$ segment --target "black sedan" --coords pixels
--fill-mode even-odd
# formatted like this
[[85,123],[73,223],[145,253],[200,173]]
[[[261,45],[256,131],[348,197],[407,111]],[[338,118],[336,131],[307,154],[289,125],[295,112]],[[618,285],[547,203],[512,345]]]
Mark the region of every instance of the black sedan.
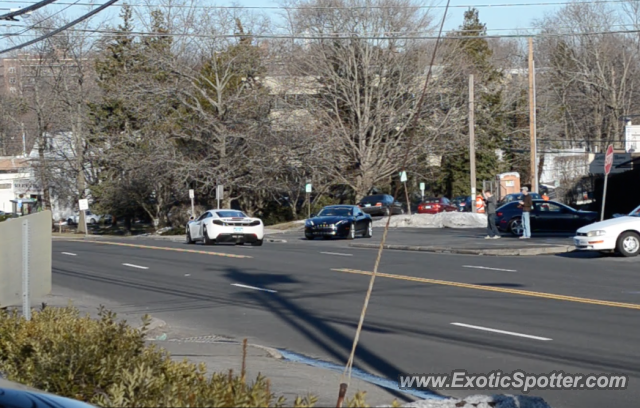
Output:
[[356,235],[361,235],[366,238],[372,238],[372,220],[370,215],[363,212],[358,206],[346,205],[325,206],[318,214],[313,216],[305,222],[305,237],[310,240],[319,237],[326,239],[337,237],[351,239],[355,239]]
[[395,200],[393,196],[386,194],[379,194],[365,197],[358,203],[358,206],[364,213],[372,215],[381,215],[386,216],[402,214],[405,212],[401,203]]
[[[598,213],[589,211],[579,211],[560,203],[553,201],[533,200],[533,206],[530,217],[531,228],[532,232],[573,232],[582,227],[597,221],[598,217]],[[522,210],[517,201],[512,201],[498,208],[496,214],[496,223],[500,231],[509,232],[516,236],[521,236],[523,233],[522,216]]]

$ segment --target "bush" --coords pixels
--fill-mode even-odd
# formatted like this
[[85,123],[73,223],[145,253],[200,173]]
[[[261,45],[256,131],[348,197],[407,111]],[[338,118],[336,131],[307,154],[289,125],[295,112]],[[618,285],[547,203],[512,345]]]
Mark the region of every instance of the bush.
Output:
[[[31,321],[26,321],[15,311],[0,310],[0,371],[8,379],[51,393],[103,407],[283,407],[286,400],[271,393],[269,380],[259,375],[252,384],[247,384],[244,371],[244,356],[240,376],[232,372],[207,375],[205,364],[196,365],[185,360],[181,362],[173,361],[167,352],[154,346],[146,345],[145,338],[149,320],[145,315],[143,328],[138,329],[116,320],[116,314],[100,308],[99,319],[81,315],[76,308],[69,306],[65,308],[45,308],[40,311],[33,311]],[[294,407],[313,407],[317,399],[314,395],[294,400]],[[353,399],[345,401],[348,407],[365,407],[364,393],[357,392]]]

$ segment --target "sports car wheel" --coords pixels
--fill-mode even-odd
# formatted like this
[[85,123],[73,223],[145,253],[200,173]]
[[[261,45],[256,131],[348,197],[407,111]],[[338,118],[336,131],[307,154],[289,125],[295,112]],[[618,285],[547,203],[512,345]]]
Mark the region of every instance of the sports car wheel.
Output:
[[207,230],[205,226],[203,229],[203,241],[204,245],[210,245],[214,243],[215,243],[215,241],[210,239]]
[[186,243],[189,244],[193,244],[194,242],[191,238],[190,231],[191,230],[187,229],[186,238]]
[[355,239],[356,232],[356,228],[355,224],[352,224],[350,227],[350,229],[347,236],[347,239],[351,240]]
[[624,232],[618,239],[617,246],[618,252],[625,257],[630,257],[637,256],[640,252],[640,236],[633,232]]
[[511,221],[509,225],[509,229],[511,233],[515,236],[519,236],[518,237],[523,235],[524,229],[523,224],[521,218],[516,218]]
[[363,237],[366,238],[371,238],[372,236],[372,230],[373,232],[372,226],[372,222],[369,222],[366,229],[365,230],[364,234],[363,232]]
[[258,240],[255,242],[251,243],[252,246],[262,246],[263,244],[263,240]]

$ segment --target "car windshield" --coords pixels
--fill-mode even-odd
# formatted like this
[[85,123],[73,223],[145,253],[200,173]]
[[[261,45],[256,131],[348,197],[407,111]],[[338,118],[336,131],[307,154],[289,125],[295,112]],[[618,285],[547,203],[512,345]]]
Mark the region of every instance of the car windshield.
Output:
[[318,214],[318,216],[322,217],[323,216],[342,216],[346,217],[352,215],[352,209],[347,207],[334,207],[332,208],[323,208]]
[[389,201],[387,196],[385,195],[374,195],[372,196],[364,197],[361,201],[361,203],[373,203],[384,202]]
[[243,212],[237,211],[216,211],[217,215],[221,218],[245,218],[247,217]]
[[628,214],[630,215],[628,216],[639,217],[640,217],[640,206],[639,206]]

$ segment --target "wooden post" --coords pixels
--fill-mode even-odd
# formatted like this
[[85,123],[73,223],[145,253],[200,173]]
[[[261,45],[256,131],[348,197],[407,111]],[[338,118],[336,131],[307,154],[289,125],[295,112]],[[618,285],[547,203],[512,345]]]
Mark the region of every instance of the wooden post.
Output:
[[476,197],[476,168],[475,145],[475,128],[474,105],[474,75],[470,73],[469,80],[469,122],[470,154],[470,172],[471,194],[471,208],[473,213],[477,212],[475,203]]

